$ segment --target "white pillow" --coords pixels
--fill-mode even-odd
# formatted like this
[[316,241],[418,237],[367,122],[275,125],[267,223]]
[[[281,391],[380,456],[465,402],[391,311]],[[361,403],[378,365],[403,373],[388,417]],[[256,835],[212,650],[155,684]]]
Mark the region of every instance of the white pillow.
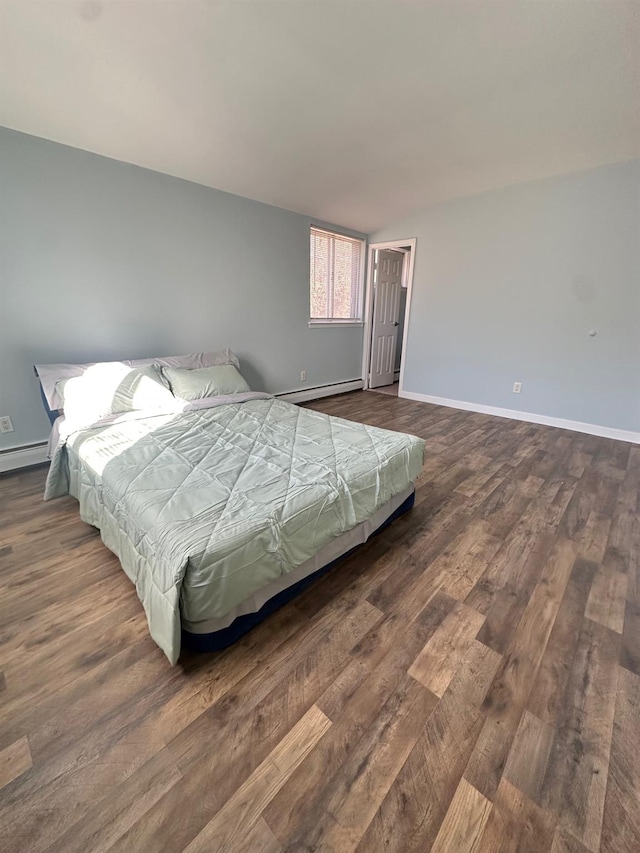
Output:
[[[152,364],[159,367],[188,368],[192,369],[218,365],[232,364],[239,368],[239,361],[230,349],[218,350],[219,351],[194,353],[179,356],[157,357],[132,360],[121,359],[116,362],[103,362],[104,365],[120,364],[128,368],[137,368]],[[50,410],[58,410],[63,408],[62,399],[57,390],[63,381],[81,376],[90,368],[98,366],[95,362],[81,364],[61,363],[55,364],[35,365],[35,371],[38,376],[45,397]]]
[[153,365],[133,368],[118,362],[97,364],[87,369],[81,376],[69,379],[57,384],[56,389],[62,398],[65,417],[72,421],[87,423],[94,422],[107,415],[123,413],[135,410],[174,409],[176,402],[160,370]]

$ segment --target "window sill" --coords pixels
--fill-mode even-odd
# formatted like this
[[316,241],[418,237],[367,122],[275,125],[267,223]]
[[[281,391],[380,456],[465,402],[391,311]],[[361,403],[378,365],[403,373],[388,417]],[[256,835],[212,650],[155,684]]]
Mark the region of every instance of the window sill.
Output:
[[348,320],[349,321],[335,320],[333,321],[311,320],[308,323],[309,328],[322,328],[357,327],[364,327],[364,321]]

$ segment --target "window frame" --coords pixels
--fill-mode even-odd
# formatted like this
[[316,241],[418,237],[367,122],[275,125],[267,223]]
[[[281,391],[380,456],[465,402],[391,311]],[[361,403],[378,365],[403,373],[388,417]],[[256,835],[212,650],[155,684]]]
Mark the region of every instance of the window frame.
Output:
[[[365,326],[365,274],[367,239],[362,237],[332,229],[325,226],[310,224],[309,229],[309,239],[310,241],[314,231],[323,233],[334,237],[342,238],[361,245],[357,277],[357,281],[359,289],[359,304],[358,308],[359,318],[311,318],[311,280],[309,280],[309,312],[308,327],[313,328],[360,327]],[[311,251],[309,251],[309,266],[311,263]]]

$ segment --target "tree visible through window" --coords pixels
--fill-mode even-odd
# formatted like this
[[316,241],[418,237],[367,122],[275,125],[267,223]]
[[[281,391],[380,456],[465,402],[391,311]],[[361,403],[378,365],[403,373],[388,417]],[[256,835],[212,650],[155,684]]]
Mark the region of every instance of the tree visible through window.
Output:
[[311,227],[310,238],[310,318],[312,322],[360,322],[362,318],[362,268],[363,242],[357,239]]

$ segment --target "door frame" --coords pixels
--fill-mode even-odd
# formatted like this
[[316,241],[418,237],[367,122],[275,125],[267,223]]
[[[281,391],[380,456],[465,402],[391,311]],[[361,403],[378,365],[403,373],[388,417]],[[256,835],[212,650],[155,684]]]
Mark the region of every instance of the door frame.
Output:
[[406,239],[372,243],[368,246],[367,269],[365,288],[365,307],[363,353],[363,390],[369,389],[369,378],[372,345],[373,297],[374,292],[373,283],[373,254],[375,250],[392,249],[400,249],[410,246],[409,265],[407,276],[407,290],[405,314],[403,331],[398,395],[402,397],[406,350],[414,273],[417,240],[415,237]]

